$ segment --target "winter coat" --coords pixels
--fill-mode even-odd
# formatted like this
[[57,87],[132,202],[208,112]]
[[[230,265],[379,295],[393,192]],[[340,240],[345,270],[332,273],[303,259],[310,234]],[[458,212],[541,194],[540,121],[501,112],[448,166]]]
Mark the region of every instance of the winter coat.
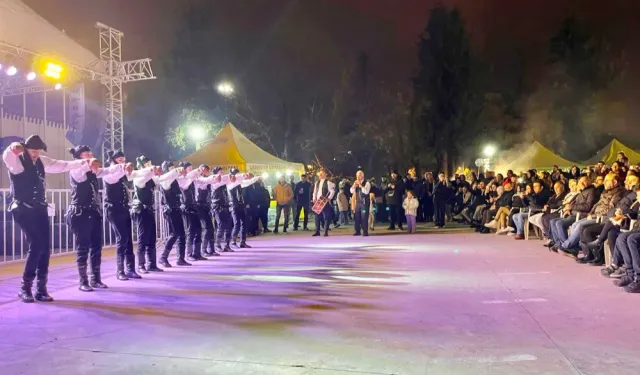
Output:
[[402,206],[405,210],[405,215],[410,216],[417,216],[417,210],[419,206],[419,202],[417,198],[411,198],[407,197],[404,201],[402,205]]
[[584,215],[588,215],[591,211],[593,207],[598,200],[599,196],[597,189],[592,185],[590,185],[578,193],[571,205],[571,214],[574,215],[579,214]]
[[344,191],[339,191],[337,199],[338,211],[342,212],[349,211],[349,201]]
[[625,193],[625,189],[621,186],[617,186],[609,190],[605,190],[602,194],[599,201],[595,204],[590,212],[591,215],[598,216],[607,216],[610,210],[615,210],[615,209]]

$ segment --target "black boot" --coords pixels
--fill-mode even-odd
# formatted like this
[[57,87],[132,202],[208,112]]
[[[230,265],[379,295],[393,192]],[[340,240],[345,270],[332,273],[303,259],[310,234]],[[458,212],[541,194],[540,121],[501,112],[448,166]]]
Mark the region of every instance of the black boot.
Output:
[[90,286],[95,289],[104,289],[108,288],[106,284],[102,283],[101,278],[100,266],[98,265],[92,267],[92,272]]
[[202,250],[202,246],[203,242],[201,240],[200,242],[196,242],[194,246],[194,253],[193,255],[196,260],[201,261],[207,260],[207,258],[203,256]]
[[30,281],[25,281],[24,278],[23,278],[20,290],[18,294],[18,296],[21,300],[22,302],[27,303],[32,303],[34,302],[34,298],[32,294],[32,282]]
[[168,261],[168,259],[166,257],[162,256],[161,257],[158,262],[159,264],[165,268],[171,268],[172,266]]
[[240,244],[240,248],[253,248],[247,244],[245,243],[247,242],[243,242]]
[[124,255],[120,254],[117,254],[116,262],[117,264],[117,279],[123,281],[129,280],[125,273],[124,262]]
[[80,265],[78,266],[79,278],[79,290],[85,292],[89,292],[93,291],[93,289],[89,284],[89,282],[87,272],[87,266],[86,264],[84,265]]
[[158,267],[157,264],[156,257],[157,255],[155,246],[151,247],[153,248],[147,250],[148,256],[147,271],[150,272],[163,272],[163,270]]
[[209,242],[210,254],[208,255],[213,256],[220,256],[221,249],[220,248],[216,248],[215,243],[216,242],[212,239],[204,242]]
[[193,243],[189,239],[187,243],[186,246],[186,255],[187,255],[186,259],[192,262],[194,262],[198,260],[196,257],[196,255],[194,254],[194,250]]
[[129,279],[139,279],[143,278],[135,271],[135,256],[132,254],[128,254],[126,255],[125,256],[125,261],[124,270],[125,276]]
[[47,287],[47,278],[46,276],[44,277],[39,277],[37,283],[36,289],[35,300],[39,301],[40,302],[52,302],[55,300],[48,294]]

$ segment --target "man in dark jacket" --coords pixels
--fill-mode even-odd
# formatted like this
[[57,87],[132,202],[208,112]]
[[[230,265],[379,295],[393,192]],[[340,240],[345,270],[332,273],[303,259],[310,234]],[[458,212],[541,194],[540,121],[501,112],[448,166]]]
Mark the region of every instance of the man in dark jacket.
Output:
[[530,215],[540,212],[549,200],[550,194],[549,189],[545,188],[541,180],[538,180],[533,183],[533,192],[527,196],[522,196],[522,197],[529,209],[525,212],[516,213],[513,218],[516,228],[516,234],[515,239],[520,240],[524,239],[524,222],[528,219]]
[[308,231],[308,218],[310,214],[311,188],[311,183],[307,179],[306,173],[301,176],[301,181],[296,184],[294,188],[294,198],[296,202],[296,211],[294,214],[294,231],[298,231],[299,225],[300,214],[304,209],[303,230]]
[[390,215],[390,221],[389,230],[395,230],[396,223],[401,231],[402,229],[402,219],[404,216],[404,211],[402,206],[403,200],[403,196],[405,187],[396,170],[394,170],[391,175],[391,179],[387,185],[385,192],[386,202]]
[[588,176],[582,176],[578,183],[578,187],[579,193],[572,203],[564,207],[560,218],[551,220],[550,225],[553,244],[551,249],[557,252],[560,247],[568,238],[568,229],[577,221],[589,215],[593,207],[599,198],[597,190],[592,184]]
[[445,226],[445,222],[446,204],[451,194],[451,185],[447,180],[445,174],[441,172],[438,175],[438,181],[434,184],[433,193],[434,215],[434,223],[436,228],[441,228]]

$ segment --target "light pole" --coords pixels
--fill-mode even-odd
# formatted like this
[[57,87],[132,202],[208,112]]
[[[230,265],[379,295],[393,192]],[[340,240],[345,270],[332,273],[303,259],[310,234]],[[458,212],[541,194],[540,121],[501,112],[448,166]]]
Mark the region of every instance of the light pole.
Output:
[[200,144],[203,139],[205,138],[206,134],[205,129],[200,125],[191,125],[188,129],[188,135],[194,142],[196,151],[200,148]]
[[486,158],[484,161],[485,174],[489,167],[491,162],[492,157],[495,155],[496,151],[496,147],[492,145],[486,145],[484,148],[483,153]]
[[225,126],[228,121],[228,103],[229,99],[231,99],[235,91],[233,84],[229,83],[231,82],[226,82],[222,81],[224,82],[219,83],[217,87],[217,91],[224,97],[225,103],[225,121],[224,119]]

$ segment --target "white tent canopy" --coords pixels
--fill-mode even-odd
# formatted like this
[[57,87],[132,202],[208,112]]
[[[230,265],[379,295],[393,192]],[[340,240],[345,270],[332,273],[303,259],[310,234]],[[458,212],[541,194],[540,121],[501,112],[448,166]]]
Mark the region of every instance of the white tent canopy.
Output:
[[0,42],[23,48],[32,52],[61,59],[86,68],[96,61],[98,57],[67,36],[64,32],[52,25],[21,1],[17,0],[0,0]]

